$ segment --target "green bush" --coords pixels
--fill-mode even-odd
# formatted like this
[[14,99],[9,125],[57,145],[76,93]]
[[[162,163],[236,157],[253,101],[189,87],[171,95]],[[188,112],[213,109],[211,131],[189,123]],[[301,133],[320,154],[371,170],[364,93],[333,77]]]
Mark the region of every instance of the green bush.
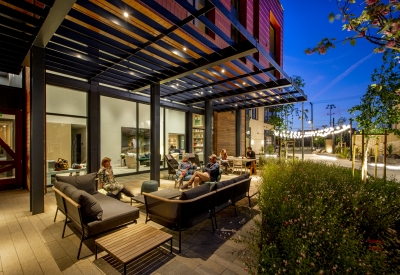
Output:
[[353,178],[351,169],[339,166],[308,161],[286,162],[267,158],[268,164],[263,167],[262,174],[263,181],[260,187],[259,205],[261,212],[261,219],[255,221],[256,227],[249,232],[250,237],[238,240],[247,243],[252,254],[245,262],[250,273],[268,274],[400,274],[399,234],[400,216],[399,210],[400,200],[399,183],[393,180],[385,182],[381,179],[364,183],[360,179],[359,171]]

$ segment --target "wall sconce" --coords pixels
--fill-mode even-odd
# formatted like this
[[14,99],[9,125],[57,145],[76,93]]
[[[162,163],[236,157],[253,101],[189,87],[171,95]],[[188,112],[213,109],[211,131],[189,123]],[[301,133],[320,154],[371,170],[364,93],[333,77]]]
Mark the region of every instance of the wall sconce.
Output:
[[261,143],[261,145],[264,145],[264,140],[262,140]]
[[254,140],[252,138],[251,143],[251,145],[254,145]]

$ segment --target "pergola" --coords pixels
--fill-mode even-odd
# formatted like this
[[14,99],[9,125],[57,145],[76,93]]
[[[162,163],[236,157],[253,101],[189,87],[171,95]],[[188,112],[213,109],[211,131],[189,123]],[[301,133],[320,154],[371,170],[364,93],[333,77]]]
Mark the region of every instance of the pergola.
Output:
[[[204,6],[198,9],[185,0],[174,0],[178,5],[178,16],[153,0],[140,1],[136,0],[53,0],[23,1],[3,0],[0,4],[0,55],[2,59],[0,71],[18,74],[25,65],[31,67],[31,97],[36,101],[32,106],[32,127],[39,127],[38,133],[32,133],[31,140],[43,140],[44,120],[45,84],[49,83],[79,88],[88,91],[90,124],[88,132],[89,170],[96,171],[99,157],[99,114],[99,94],[110,94],[118,97],[150,102],[151,110],[151,151],[157,151],[160,140],[160,106],[167,106],[191,112],[205,112],[205,154],[211,153],[211,120],[213,111],[222,112],[261,107],[269,107],[306,101],[307,97],[267,52],[238,20],[234,8],[228,10],[220,0],[206,0]],[[205,15],[215,8],[239,31],[241,38],[239,42],[234,41]],[[203,23],[207,29],[215,34],[218,45],[191,23],[195,20]],[[151,178],[159,181],[160,174],[158,165],[151,165]],[[44,154],[32,155],[32,162],[44,163]],[[150,163],[159,163],[159,154],[151,154]],[[263,65],[255,58],[255,54],[267,61],[268,66]],[[38,146],[44,152],[44,145],[31,142],[31,146]],[[43,182],[42,176],[33,176],[35,181]],[[63,75],[73,76],[77,79],[66,79]],[[31,169],[40,169],[32,164]]]

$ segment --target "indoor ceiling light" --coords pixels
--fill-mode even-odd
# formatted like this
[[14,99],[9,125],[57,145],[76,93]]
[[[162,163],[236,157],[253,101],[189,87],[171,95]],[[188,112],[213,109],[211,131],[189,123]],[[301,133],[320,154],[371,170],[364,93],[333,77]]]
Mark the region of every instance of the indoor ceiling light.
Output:
[[186,51],[188,49],[185,47],[183,47],[183,50]]
[[241,84],[246,85],[246,83],[244,82]]
[[221,72],[224,73],[225,71],[223,68]]
[[126,12],[125,11],[123,15],[126,17],[128,17],[130,15]]

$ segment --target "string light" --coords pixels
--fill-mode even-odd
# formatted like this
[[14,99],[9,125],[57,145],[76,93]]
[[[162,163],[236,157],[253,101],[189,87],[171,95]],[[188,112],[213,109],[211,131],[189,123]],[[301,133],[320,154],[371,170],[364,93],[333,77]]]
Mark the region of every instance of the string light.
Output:
[[[350,125],[344,125],[341,127],[336,127],[336,130],[332,127],[319,130],[306,131],[304,132],[304,136],[305,138],[314,136],[325,137],[332,134],[338,134],[342,132],[350,129]],[[292,132],[294,131],[279,132],[281,131],[274,131],[274,135],[277,136],[293,139],[299,139],[303,137],[302,132],[300,131]]]

